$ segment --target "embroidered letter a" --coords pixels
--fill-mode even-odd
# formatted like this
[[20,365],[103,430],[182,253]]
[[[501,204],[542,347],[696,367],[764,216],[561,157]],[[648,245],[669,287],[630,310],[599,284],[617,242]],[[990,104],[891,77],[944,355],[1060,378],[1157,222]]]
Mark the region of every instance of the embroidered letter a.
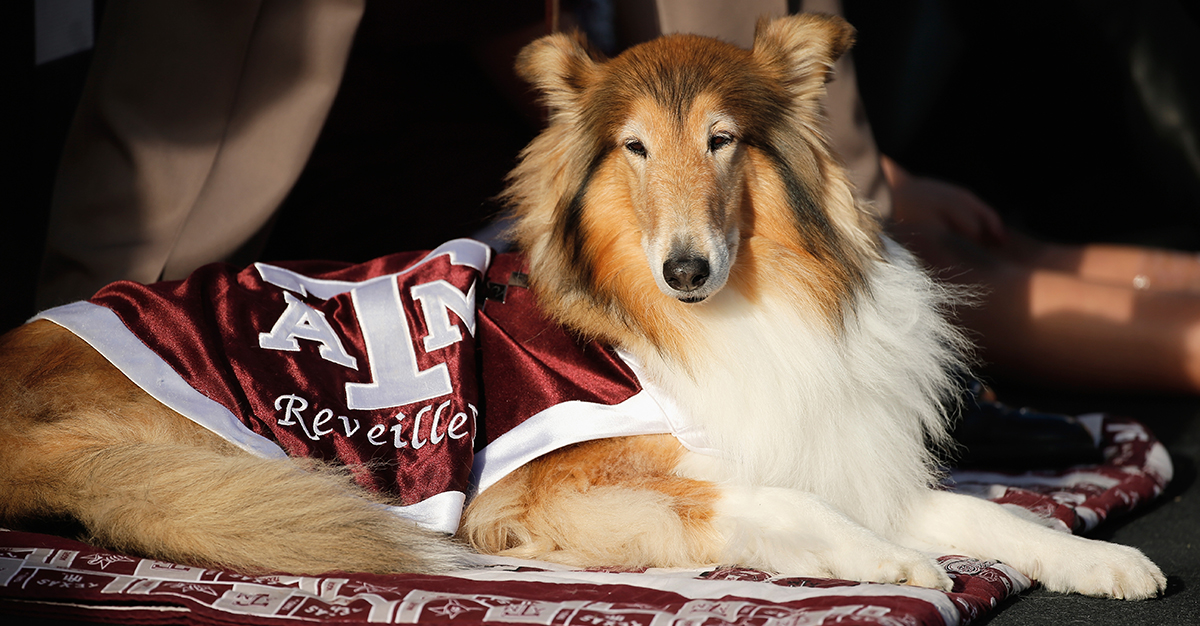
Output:
[[329,324],[322,312],[307,305],[285,290],[283,294],[288,306],[269,332],[259,333],[259,344],[261,348],[290,351],[300,350],[298,339],[305,339],[320,343],[319,354],[325,360],[353,369],[357,370],[357,362],[354,356],[347,354],[338,335]]

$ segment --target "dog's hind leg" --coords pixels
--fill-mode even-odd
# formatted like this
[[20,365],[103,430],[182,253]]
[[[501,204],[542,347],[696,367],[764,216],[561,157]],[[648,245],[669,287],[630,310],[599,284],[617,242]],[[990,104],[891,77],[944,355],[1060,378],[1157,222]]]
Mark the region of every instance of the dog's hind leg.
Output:
[[609,567],[629,569],[644,567],[699,566],[720,562],[720,536],[711,525],[719,492],[713,484],[675,476],[672,471],[683,450],[672,436],[664,435],[604,439],[565,447],[528,463],[473,498],[464,515],[459,534],[480,552],[556,562],[579,567]]
[[466,513],[459,533],[481,552],[552,561],[580,567],[698,567],[724,563],[751,566],[794,576],[833,577],[950,589],[950,579],[931,557],[887,541],[845,517],[813,495],[786,489],[729,486],[680,476],[674,472],[685,451],[673,437],[664,435],[601,440],[564,448],[527,464],[475,498]]
[[150,398],[80,339],[48,321],[26,325],[0,338],[0,509],[0,524],[19,528],[38,518],[71,518],[82,524],[88,540],[105,547],[184,564],[220,567],[242,572],[322,573],[331,570],[387,572],[444,570],[461,563],[463,551],[449,540],[396,517],[354,485],[345,472],[306,470],[288,459],[264,459],[250,455]]
[[1060,592],[1075,592],[1087,595],[1129,599],[1151,598],[1165,589],[1166,580],[1159,568],[1135,548],[1083,538],[1049,528],[1031,520],[1022,518],[995,503],[969,496],[940,491],[930,491],[924,502],[914,502],[907,538],[902,539],[908,545],[978,558],[998,560],[1037,580],[1048,590]]

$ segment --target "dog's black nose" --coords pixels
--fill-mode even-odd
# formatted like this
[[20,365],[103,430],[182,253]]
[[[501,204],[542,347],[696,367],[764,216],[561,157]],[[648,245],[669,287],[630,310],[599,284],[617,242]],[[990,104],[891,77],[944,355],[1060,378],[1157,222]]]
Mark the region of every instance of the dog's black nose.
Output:
[[672,288],[678,291],[685,292],[694,291],[704,285],[710,274],[710,267],[708,261],[704,258],[695,256],[678,259],[670,259],[663,264],[663,275],[666,283]]

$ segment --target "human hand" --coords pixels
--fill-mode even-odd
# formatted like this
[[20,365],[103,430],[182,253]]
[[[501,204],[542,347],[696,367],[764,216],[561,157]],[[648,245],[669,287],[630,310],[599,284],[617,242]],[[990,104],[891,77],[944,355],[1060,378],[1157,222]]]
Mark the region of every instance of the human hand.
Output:
[[913,176],[898,164],[886,156],[881,156],[881,163],[884,174],[892,190],[893,208],[892,220],[906,230],[939,231],[949,230],[975,244],[992,247],[1004,244],[1008,237],[1003,221],[995,210],[968,189],[937,179]]

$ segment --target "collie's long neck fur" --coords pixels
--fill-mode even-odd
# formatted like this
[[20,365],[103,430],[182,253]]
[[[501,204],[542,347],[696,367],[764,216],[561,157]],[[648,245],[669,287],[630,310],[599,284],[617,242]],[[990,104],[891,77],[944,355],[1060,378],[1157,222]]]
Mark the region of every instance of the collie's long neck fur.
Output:
[[[921,442],[945,443],[944,402],[953,387],[951,375],[965,342],[942,317],[948,295],[920,271],[909,254],[882,239],[876,221],[857,203],[845,173],[827,146],[819,104],[832,63],[851,43],[853,31],[836,17],[799,16],[761,25],[752,52],[695,36],[664,37],[607,62],[593,57],[579,38],[553,36],[527,48],[518,64],[522,74],[542,90],[551,113],[549,127],[525,150],[506,191],[517,221],[512,235],[530,257],[532,285],[549,314],[577,332],[621,346],[695,420],[724,455],[720,461],[680,469],[709,478],[797,488],[814,492],[869,527],[887,533],[904,510],[907,497],[933,480],[933,460]],[[669,285],[661,273],[676,258],[703,258],[715,284]],[[877,481],[853,480],[864,464],[876,467]],[[853,442],[856,449],[826,449],[830,441]]]
[[[702,425],[712,446],[724,453],[726,458],[699,468],[708,478],[795,488],[815,493],[870,528],[889,533],[909,498],[934,480],[934,460],[923,442],[945,444],[943,399],[952,385],[945,366],[955,360],[958,337],[936,311],[944,297],[901,250],[893,259],[872,261],[866,269],[867,287],[848,305],[840,333],[830,333],[821,316],[799,308],[795,298],[783,288],[768,288],[751,298],[737,290],[725,290],[706,305],[689,336],[702,354],[689,373],[660,353],[639,354],[647,373],[694,419]],[[828,442],[850,442],[854,448],[830,446]],[[873,480],[861,480],[866,465]]]

